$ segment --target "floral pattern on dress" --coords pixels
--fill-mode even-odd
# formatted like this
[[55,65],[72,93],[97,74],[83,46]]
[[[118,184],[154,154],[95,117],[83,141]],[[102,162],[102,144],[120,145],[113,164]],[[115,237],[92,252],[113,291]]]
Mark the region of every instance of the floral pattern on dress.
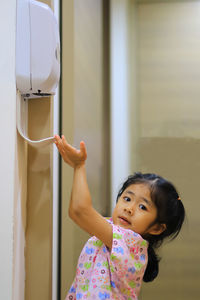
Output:
[[93,236],[89,239],[85,245],[79,257],[75,279],[67,295],[66,300],[85,299],[110,299],[127,300],[138,299],[140,289],[144,273],[147,265],[148,259],[147,253],[148,243],[138,234],[132,231],[113,224],[111,219],[107,221],[113,226],[113,239],[111,252],[99,239]]

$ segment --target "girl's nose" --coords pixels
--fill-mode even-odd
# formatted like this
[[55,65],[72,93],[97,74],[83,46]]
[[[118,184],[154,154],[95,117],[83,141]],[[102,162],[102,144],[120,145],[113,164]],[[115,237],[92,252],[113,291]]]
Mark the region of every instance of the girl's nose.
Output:
[[132,215],[133,215],[133,207],[129,206],[128,206],[124,208],[124,211],[129,214]]

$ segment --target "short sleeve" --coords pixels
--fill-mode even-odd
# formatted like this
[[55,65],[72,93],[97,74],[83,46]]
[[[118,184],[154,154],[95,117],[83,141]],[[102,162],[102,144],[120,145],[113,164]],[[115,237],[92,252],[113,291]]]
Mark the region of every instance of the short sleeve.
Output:
[[112,271],[116,273],[117,277],[124,278],[129,284],[132,288],[136,287],[136,282],[140,282],[142,280],[146,266],[148,261],[147,250],[148,245],[147,241],[143,239],[140,235],[136,233],[131,230],[122,228],[122,227],[112,224],[113,228],[113,239],[111,252],[110,257],[112,267]]

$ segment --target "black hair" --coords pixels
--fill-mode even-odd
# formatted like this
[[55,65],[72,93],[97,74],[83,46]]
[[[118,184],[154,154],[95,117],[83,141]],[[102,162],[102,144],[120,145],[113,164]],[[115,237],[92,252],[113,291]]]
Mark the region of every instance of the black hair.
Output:
[[182,202],[175,187],[171,182],[156,174],[148,173],[144,174],[139,172],[137,172],[127,178],[127,179],[123,184],[117,196],[117,201],[127,187],[133,184],[145,184],[149,187],[150,191],[151,199],[157,207],[157,216],[154,224],[166,224],[166,228],[160,235],[155,235],[149,234],[142,237],[149,242],[148,251],[148,262],[143,279],[143,281],[148,282],[153,281],[157,277],[159,270],[159,263],[160,259],[157,255],[155,250],[160,247],[164,239],[168,237],[171,241],[178,235],[180,231],[185,218],[185,210]]

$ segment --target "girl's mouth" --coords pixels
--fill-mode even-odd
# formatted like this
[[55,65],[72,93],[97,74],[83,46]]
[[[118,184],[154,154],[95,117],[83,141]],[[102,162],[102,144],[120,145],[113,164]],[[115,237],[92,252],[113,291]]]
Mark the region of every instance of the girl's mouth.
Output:
[[132,224],[128,221],[129,220],[124,217],[119,216],[118,218],[119,218],[121,224],[125,225],[129,225]]

